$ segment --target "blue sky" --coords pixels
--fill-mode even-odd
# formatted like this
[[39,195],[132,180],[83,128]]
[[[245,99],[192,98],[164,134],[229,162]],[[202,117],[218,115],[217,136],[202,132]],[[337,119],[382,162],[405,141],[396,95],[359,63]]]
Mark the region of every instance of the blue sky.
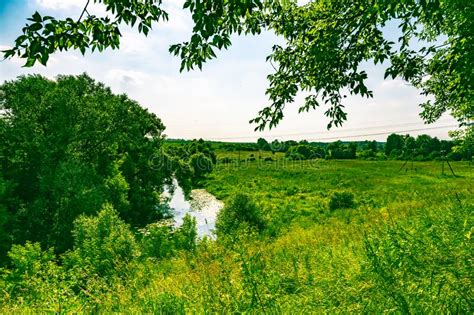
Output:
[[[217,59],[205,64],[202,71],[179,73],[179,59],[168,53],[168,46],[188,39],[192,25],[188,13],[181,9],[184,0],[163,0],[164,6],[170,15],[170,22],[155,25],[153,31],[146,37],[128,28],[123,29],[123,36],[120,50],[108,50],[103,53],[87,54],[83,57],[78,51],[53,54],[47,67],[37,65],[32,68],[22,68],[23,60],[13,59],[0,62],[0,82],[13,79],[22,74],[40,73],[52,79],[59,74],[79,74],[84,72],[109,86],[117,93],[125,93],[159,116],[167,127],[166,134],[171,138],[200,138],[233,141],[253,141],[262,136],[271,139],[301,139],[330,141],[339,137],[346,140],[359,140],[364,139],[385,140],[387,132],[455,125],[455,121],[447,115],[441,118],[439,122],[426,126],[418,115],[421,109],[417,106],[424,99],[417,90],[400,80],[383,80],[383,67],[367,64],[365,68],[369,75],[368,85],[374,92],[374,98],[347,97],[345,105],[348,112],[348,120],[343,127],[326,131],[328,118],[324,116],[324,107],[308,113],[298,114],[297,109],[303,101],[303,95],[299,96],[295,103],[287,106],[284,120],[277,128],[259,133],[253,131],[254,127],[248,123],[268,102],[265,92],[267,85],[266,76],[274,70],[265,60],[273,45],[282,40],[269,32],[255,37],[235,37],[229,50],[220,52]],[[0,0],[0,50],[10,47],[29,16],[36,10],[45,15],[78,17],[86,0]],[[442,138],[448,138],[449,127],[409,133],[414,135],[425,133]],[[92,14],[104,14],[103,6],[95,3],[90,10]],[[392,27],[386,31],[388,36],[396,37]]]

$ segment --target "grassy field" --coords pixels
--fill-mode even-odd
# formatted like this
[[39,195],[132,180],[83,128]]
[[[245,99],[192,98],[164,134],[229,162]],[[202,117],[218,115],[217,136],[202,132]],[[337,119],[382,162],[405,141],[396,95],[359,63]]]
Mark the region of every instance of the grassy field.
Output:
[[452,176],[446,164],[445,175],[441,175],[442,167],[441,162],[410,162],[402,169],[403,162],[399,161],[324,160],[292,161],[280,159],[273,162],[260,161],[236,163],[218,166],[205,183],[205,187],[213,194],[223,200],[236,192],[247,192],[255,196],[269,212],[276,211],[284,211],[291,217],[297,218],[297,222],[307,221],[318,222],[322,214],[326,219],[329,214],[327,203],[332,193],[339,191],[348,191],[354,194],[357,207],[349,212],[355,218],[391,212],[395,216],[404,215],[412,211],[452,204],[455,194],[466,197],[473,195],[474,167],[466,162],[451,162],[456,176]]
[[[98,284],[92,279],[88,290],[77,292],[62,289],[60,282],[45,288],[35,301],[14,301],[4,304],[2,311],[13,312],[31,309],[50,311],[108,311],[174,313],[280,313],[367,312],[471,312],[473,305],[472,272],[473,256],[471,235],[473,228],[474,167],[464,162],[451,163],[458,177],[441,174],[441,162],[417,162],[400,171],[401,161],[329,161],[323,160],[290,162],[280,158],[272,162],[257,161],[218,166],[202,184],[207,190],[227,203],[237,193],[249,193],[262,211],[266,227],[261,233],[242,233],[225,242],[206,239],[200,242],[194,252],[180,252],[175,257],[161,260],[138,260],[130,263],[120,280]],[[331,197],[338,192],[352,193],[354,200],[352,207],[330,210]],[[219,158],[237,154],[220,152]],[[52,298],[51,289],[58,293]]]
[[[442,162],[421,162],[409,163],[402,169],[403,161],[362,161],[358,160],[332,161],[319,160],[311,161],[289,161],[278,159],[274,162],[246,162],[239,165],[222,165],[216,169],[205,184],[207,190],[224,200],[238,192],[245,192],[253,196],[264,213],[268,226],[265,247],[260,243],[258,252],[266,256],[271,255],[271,266],[278,266],[274,270],[282,271],[297,283],[305,283],[292,298],[303,298],[299,303],[290,303],[289,311],[297,305],[304,305],[301,310],[333,311],[342,309],[348,311],[365,309],[371,303],[377,303],[373,291],[379,290],[371,274],[363,279],[361,271],[368,262],[367,251],[364,242],[371,237],[385,237],[387,228],[397,230],[396,226],[409,226],[416,238],[423,238],[422,232],[408,222],[427,222],[426,215],[439,224],[454,211],[459,210],[453,214],[464,221],[463,230],[456,233],[469,235],[467,246],[472,249],[470,234],[473,222],[474,168],[466,162],[451,163],[457,176],[446,175],[450,170],[445,164],[445,175],[441,174]],[[354,196],[355,206],[351,209],[329,210],[330,197],[337,192],[351,192]],[[400,309],[398,304],[394,302],[393,309]],[[387,309],[374,307],[378,311],[391,309]],[[428,258],[430,253],[421,253]]]

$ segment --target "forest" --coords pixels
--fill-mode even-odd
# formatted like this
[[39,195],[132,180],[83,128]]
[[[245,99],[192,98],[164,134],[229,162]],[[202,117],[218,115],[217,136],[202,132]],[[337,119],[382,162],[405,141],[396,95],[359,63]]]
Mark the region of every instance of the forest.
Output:
[[[56,52],[105,53],[106,48],[119,49],[125,26],[147,37],[154,25],[169,20],[161,1],[102,0],[86,2],[75,18],[33,13],[10,47],[2,51],[6,62],[13,59],[24,62],[24,74],[0,82],[0,313],[155,313],[160,314],[259,313],[308,314],[331,313],[439,313],[472,314],[474,310],[474,163],[473,91],[474,2],[465,0],[395,1],[370,0],[310,1],[183,1],[183,9],[190,13],[193,25],[189,40],[169,46],[169,52],[180,60],[180,71],[200,69],[220,51],[229,48],[237,35],[256,35],[269,30],[284,39],[285,45],[275,44],[267,58],[275,72],[268,75],[267,103],[252,120],[256,141],[230,142],[167,136],[164,120],[125,93],[121,93],[87,74],[59,74],[53,78],[32,72],[34,64],[50,65]],[[368,61],[385,65],[384,79],[402,79],[428,98],[419,107],[424,123],[433,123],[448,114],[458,125],[445,139],[430,134],[386,133],[386,140],[340,140],[329,142],[261,137],[259,131],[275,128],[284,118],[284,107],[295,102],[299,113],[323,107],[328,130],[341,126],[347,120],[346,95],[373,98],[363,66]],[[388,39],[382,28],[395,20],[399,37],[396,43]],[[101,5],[108,16],[100,17],[90,13],[91,5]],[[306,94],[303,102],[296,101],[301,92]]]

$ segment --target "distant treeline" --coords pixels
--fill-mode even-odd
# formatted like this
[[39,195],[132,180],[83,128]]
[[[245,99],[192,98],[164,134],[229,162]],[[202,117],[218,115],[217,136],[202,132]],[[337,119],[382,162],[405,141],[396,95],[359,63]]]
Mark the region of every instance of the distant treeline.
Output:
[[[457,161],[464,160],[472,160],[473,148],[461,148],[456,141],[446,140],[440,140],[436,137],[432,137],[428,135],[420,135],[416,137],[406,135],[390,134],[385,142],[369,141],[337,141],[330,143],[319,142],[297,141],[292,140],[284,141],[275,140],[270,142],[263,138],[259,138],[256,143],[209,142],[213,149],[224,151],[263,151],[276,153],[279,152],[284,153],[287,158],[294,160],[302,160],[319,158],[332,159],[356,159],[379,160],[387,159],[398,160],[409,160],[424,161],[446,159]],[[190,142],[186,140],[167,140],[171,143],[180,144]]]

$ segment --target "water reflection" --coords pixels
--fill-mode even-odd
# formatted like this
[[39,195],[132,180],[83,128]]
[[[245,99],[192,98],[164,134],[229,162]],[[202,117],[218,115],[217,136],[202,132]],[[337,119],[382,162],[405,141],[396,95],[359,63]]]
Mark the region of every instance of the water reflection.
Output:
[[170,208],[173,210],[175,225],[179,226],[182,224],[184,216],[188,213],[192,216],[196,218],[198,236],[211,236],[215,225],[217,214],[223,206],[223,203],[215,198],[214,196],[203,189],[196,189],[191,191],[190,200],[186,200],[182,189],[176,184],[176,188],[169,203]]

